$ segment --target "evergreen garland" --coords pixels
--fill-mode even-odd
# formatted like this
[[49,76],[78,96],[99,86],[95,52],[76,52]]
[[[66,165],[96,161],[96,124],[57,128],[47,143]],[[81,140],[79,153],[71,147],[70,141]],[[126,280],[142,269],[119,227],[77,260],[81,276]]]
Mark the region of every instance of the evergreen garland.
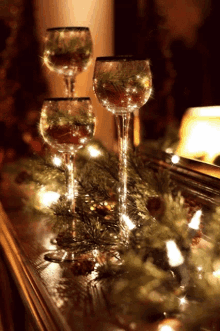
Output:
[[[206,236],[201,235],[201,224],[198,230],[190,227],[189,222],[199,209],[198,205],[190,206],[172,182],[166,172],[156,173],[149,168],[141,155],[137,153],[130,153],[129,178],[128,186],[129,194],[128,208],[129,216],[135,224],[135,228],[130,231],[130,239],[127,248],[120,242],[117,206],[118,162],[116,156],[107,152],[98,142],[94,141],[89,145],[99,149],[101,155],[97,159],[89,157],[87,147],[79,153],[77,161],[77,179],[78,191],[75,218],[81,222],[76,223],[78,235],[76,242],[63,239],[68,228],[68,218],[72,218],[65,195],[65,176],[63,167],[54,168],[51,164],[51,154],[44,162],[37,160],[29,160],[22,172],[16,177],[16,181],[23,184],[32,185],[33,192],[37,192],[42,187],[48,186],[48,190],[60,190],[61,195],[59,200],[48,208],[40,208],[34,205],[34,199],[29,199],[29,205],[33,208],[37,208],[39,212],[46,214],[59,234],[57,238],[70,249],[78,249],[83,252],[95,249],[101,253],[108,252],[104,262],[102,258],[97,271],[99,279],[111,279],[111,291],[112,305],[119,316],[130,316],[130,320],[136,323],[150,323],[173,318],[178,319],[185,330],[219,330],[220,320],[220,253],[220,207],[215,210],[205,228]],[[172,256],[174,249],[179,257],[172,262]],[[168,247],[172,243],[172,249],[170,254]],[[128,326],[124,326],[125,330],[130,330]]]

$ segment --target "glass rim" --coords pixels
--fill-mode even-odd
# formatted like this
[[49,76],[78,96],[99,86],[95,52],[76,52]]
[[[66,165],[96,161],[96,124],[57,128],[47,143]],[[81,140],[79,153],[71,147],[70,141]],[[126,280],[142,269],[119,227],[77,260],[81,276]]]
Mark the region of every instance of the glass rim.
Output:
[[79,26],[77,27],[72,26],[70,27],[54,27],[46,29],[46,31],[55,31],[64,30],[62,31],[75,30],[81,31],[88,30],[89,32],[89,27],[82,27],[84,26],[80,27]]
[[150,62],[150,60],[149,59],[145,57],[141,57],[133,55],[120,55],[116,56],[108,56],[98,57],[97,56],[96,61],[111,62],[111,61],[113,62],[130,61],[145,61]]
[[76,98],[78,97],[73,98],[57,97],[53,97],[55,98],[48,98],[44,99],[44,102],[51,101],[91,101],[91,98],[89,97],[80,97]]

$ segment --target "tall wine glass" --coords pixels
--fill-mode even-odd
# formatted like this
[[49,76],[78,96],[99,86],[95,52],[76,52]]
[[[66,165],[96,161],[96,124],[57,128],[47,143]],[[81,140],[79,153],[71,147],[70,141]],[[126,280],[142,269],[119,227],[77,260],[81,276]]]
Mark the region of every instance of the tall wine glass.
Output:
[[118,190],[119,194],[119,218],[121,230],[121,235],[125,243],[128,239],[129,228],[131,229],[132,225],[128,217],[127,208],[127,198],[128,156],[128,146],[129,142],[128,138],[128,134],[130,119],[130,115],[133,111],[137,110],[147,102],[150,96],[152,88],[152,80],[149,61],[145,59],[136,59],[130,56],[122,56],[118,57],[99,57],[96,59],[93,82],[94,91],[100,103],[109,111],[115,115],[117,127],[118,135],[119,165],[119,186]]
[[[40,132],[45,142],[58,151],[63,153],[66,167],[67,187],[67,201],[69,201],[70,215],[73,215],[69,222],[67,231],[73,239],[74,224],[75,202],[76,189],[75,184],[75,156],[78,150],[85,146],[89,140],[93,137],[95,128],[95,118],[90,98],[51,98],[44,101],[41,113],[40,124]],[[59,250],[46,254],[45,259],[57,262],[65,260],[74,260],[74,254],[67,250],[65,251]]]
[[66,97],[73,97],[74,93],[75,77],[80,73],[86,70],[91,63],[92,57],[92,40],[89,28],[87,27],[63,27],[61,28],[53,28],[47,29],[44,52],[43,56],[44,62],[50,70],[58,73],[63,75],[66,89]]

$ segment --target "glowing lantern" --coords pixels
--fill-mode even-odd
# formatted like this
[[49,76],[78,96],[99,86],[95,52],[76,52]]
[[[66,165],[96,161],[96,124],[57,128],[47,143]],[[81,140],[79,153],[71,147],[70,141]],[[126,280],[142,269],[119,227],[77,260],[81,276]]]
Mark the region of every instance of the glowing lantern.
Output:
[[189,108],[184,115],[181,123],[180,132],[180,142],[176,152],[179,155],[188,158],[194,158],[200,159],[206,162],[213,163],[214,159],[220,154],[220,143],[219,145],[220,137],[220,106],[213,106],[211,107]]

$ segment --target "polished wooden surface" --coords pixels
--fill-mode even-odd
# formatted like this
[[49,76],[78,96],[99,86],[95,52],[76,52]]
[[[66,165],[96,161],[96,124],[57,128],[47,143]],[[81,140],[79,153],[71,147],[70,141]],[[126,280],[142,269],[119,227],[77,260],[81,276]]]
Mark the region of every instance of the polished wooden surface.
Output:
[[[147,166],[157,171],[160,169],[168,171],[171,179],[177,184],[178,188],[182,193],[183,195],[191,197],[203,205],[209,208],[214,208],[219,205],[220,199],[220,167],[202,162],[177,156],[178,159],[173,159],[174,154],[166,153],[162,151],[154,150],[148,150],[150,151],[144,155]],[[213,173],[216,176],[212,176]]]
[[0,240],[6,260],[26,308],[31,314],[37,330],[63,330],[67,331],[72,330],[115,330],[115,325],[108,302],[105,290],[107,288],[103,282],[94,280],[97,276],[95,271],[86,276],[75,276],[73,263],[52,263],[44,260],[44,253],[57,247],[50,243],[53,233],[47,224],[47,220],[36,215],[22,212],[18,196],[15,197],[15,190],[12,191],[7,185],[4,186],[2,199],[4,208],[0,204],[0,219],[1,223],[0,236]]
[[56,248],[49,243],[52,236],[49,229],[45,224],[45,220],[32,216],[31,218],[17,210],[8,212],[10,220],[1,207],[0,208],[1,229],[0,236],[1,244],[6,255],[10,269],[13,274],[22,297],[27,308],[31,313],[38,329],[43,330],[105,330],[108,325],[108,330],[111,330],[110,326],[112,322],[111,314],[105,300],[104,286],[98,282],[94,280],[97,275],[93,272],[87,276],[74,276],[73,265],[70,263],[52,263],[44,260],[44,254],[47,250]]

